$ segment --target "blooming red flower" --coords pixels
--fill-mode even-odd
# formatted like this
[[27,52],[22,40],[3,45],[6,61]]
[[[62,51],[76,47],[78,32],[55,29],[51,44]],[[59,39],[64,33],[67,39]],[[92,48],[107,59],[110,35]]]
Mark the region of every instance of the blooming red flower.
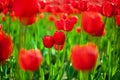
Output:
[[10,36],[9,36],[2,31],[1,26],[0,24],[0,63],[4,61],[9,58],[12,52],[13,48],[13,44],[11,39]]
[[28,50],[28,51],[22,48],[19,53],[19,56],[18,61],[20,66],[22,70],[29,71],[36,71],[39,67],[41,64],[43,59],[40,51],[41,50],[35,49],[36,50],[32,49]]
[[69,20],[72,20],[70,21],[74,24],[76,24],[78,20],[78,16],[71,16],[70,15]]
[[110,17],[114,15],[115,8],[113,4],[109,2],[104,2],[102,5],[102,11],[103,15],[106,15],[104,16]]
[[82,24],[82,26],[85,32],[86,32],[93,36],[102,36],[104,32],[104,24],[102,20],[102,15],[100,13],[94,12],[83,12],[82,15],[82,20],[81,18]]
[[63,19],[60,19],[55,21],[55,26],[57,30],[64,30],[65,23]]
[[54,43],[58,45],[60,45],[64,44],[65,40],[65,36],[64,32],[60,31],[56,31],[53,36],[54,40]]
[[74,26],[77,21],[77,18],[74,18],[72,17],[65,20],[64,30],[68,32],[72,30]]
[[54,42],[54,40],[52,36],[46,35],[45,37],[44,35],[43,42],[44,46],[47,48],[51,48],[53,46]]
[[79,70],[84,71],[88,71],[94,68],[97,61],[98,55],[98,50],[96,45],[92,43],[88,43],[88,44],[81,46],[77,45],[73,46],[73,48],[71,50],[71,55],[70,59],[73,66],[76,70],[81,71]]

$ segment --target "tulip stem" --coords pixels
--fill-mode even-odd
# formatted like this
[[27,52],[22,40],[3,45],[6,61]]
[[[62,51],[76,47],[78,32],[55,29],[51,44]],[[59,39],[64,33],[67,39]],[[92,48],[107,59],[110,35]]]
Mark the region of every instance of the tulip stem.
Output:
[[24,28],[24,46],[26,49],[26,36],[27,30],[27,26],[23,26]]
[[58,52],[57,57],[58,69],[60,66],[60,45],[58,45]]
[[48,49],[49,59],[49,64],[51,67],[51,60],[52,62],[51,57],[51,49]]

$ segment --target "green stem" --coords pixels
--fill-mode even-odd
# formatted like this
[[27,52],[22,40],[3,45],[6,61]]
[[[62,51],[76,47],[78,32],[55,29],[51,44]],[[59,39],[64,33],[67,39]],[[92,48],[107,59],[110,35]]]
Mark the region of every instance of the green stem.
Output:
[[24,48],[26,48],[26,38],[27,30],[27,26],[23,26],[24,28]]

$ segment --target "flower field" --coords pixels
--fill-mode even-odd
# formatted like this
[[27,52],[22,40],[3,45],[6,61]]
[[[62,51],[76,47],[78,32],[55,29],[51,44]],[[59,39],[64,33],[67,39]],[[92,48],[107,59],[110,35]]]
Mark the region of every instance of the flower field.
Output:
[[120,0],[0,0],[0,80],[119,80],[120,78]]

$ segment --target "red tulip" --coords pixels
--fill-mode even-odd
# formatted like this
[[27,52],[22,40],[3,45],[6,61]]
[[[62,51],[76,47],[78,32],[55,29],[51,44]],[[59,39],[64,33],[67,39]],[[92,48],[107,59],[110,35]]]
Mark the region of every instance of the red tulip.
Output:
[[113,4],[109,2],[104,2],[102,5],[102,11],[103,15],[106,15],[104,16],[110,17],[114,15],[115,8]]
[[44,35],[43,42],[44,46],[47,48],[51,48],[53,46],[54,42],[54,40],[52,36],[46,35],[45,37]]
[[100,12],[101,14],[102,5],[94,3],[88,3],[87,6],[87,11]]
[[65,23],[63,19],[60,19],[55,21],[55,25],[57,30],[64,30]]
[[104,24],[102,20],[102,15],[100,13],[94,12],[83,12],[82,15],[82,20],[81,18],[82,24],[82,26],[85,32],[86,32],[93,36],[102,36],[104,32]]
[[65,22],[64,30],[68,32],[72,30],[76,21],[75,19],[66,19]]
[[0,25],[0,63],[4,61],[9,58],[12,52],[13,48],[13,44],[11,39],[10,36],[9,36],[3,32],[1,28],[3,27]]
[[29,17],[34,15],[39,12],[39,2],[38,1],[40,0],[14,0],[13,5],[13,9],[15,13],[15,15],[17,15],[19,17]]
[[74,8],[78,9],[78,1],[76,0],[74,1],[71,2],[71,3]]
[[74,11],[74,9],[71,4],[64,4],[62,9],[65,9],[63,10],[64,12],[65,13],[72,14]]
[[93,69],[94,68],[97,61],[98,55],[98,50],[96,45],[92,43],[87,44],[82,46],[76,45],[71,49],[71,55],[70,59],[73,66],[76,70],[81,71],[79,70],[84,71],[88,71]]
[[79,0],[78,7],[79,11],[86,11],[87,9],[87,5],[88,1],[84,0]]
[[74,24],[76,24],[78,20],[78,16],[71,16],[70,15],[69,20],[72,20],[70,21]]
[[120,15],[116,15],[116,23],[119,27],[120,25]]
[[58,31],[57,30],[54,34],[53,39],[54,37],[54,43],[58,45],[63,45],[65,41],[65,36],[64,32]]
[[41,53],[38,49],[34,49],[36,50],[32,49],[28,50],[28,51],[24,49],[21,49],[19,53],[19,59],[18,57],[19,64],[22,70],[29,71],[36,71],[39,67],[41,64],[43,59]]

